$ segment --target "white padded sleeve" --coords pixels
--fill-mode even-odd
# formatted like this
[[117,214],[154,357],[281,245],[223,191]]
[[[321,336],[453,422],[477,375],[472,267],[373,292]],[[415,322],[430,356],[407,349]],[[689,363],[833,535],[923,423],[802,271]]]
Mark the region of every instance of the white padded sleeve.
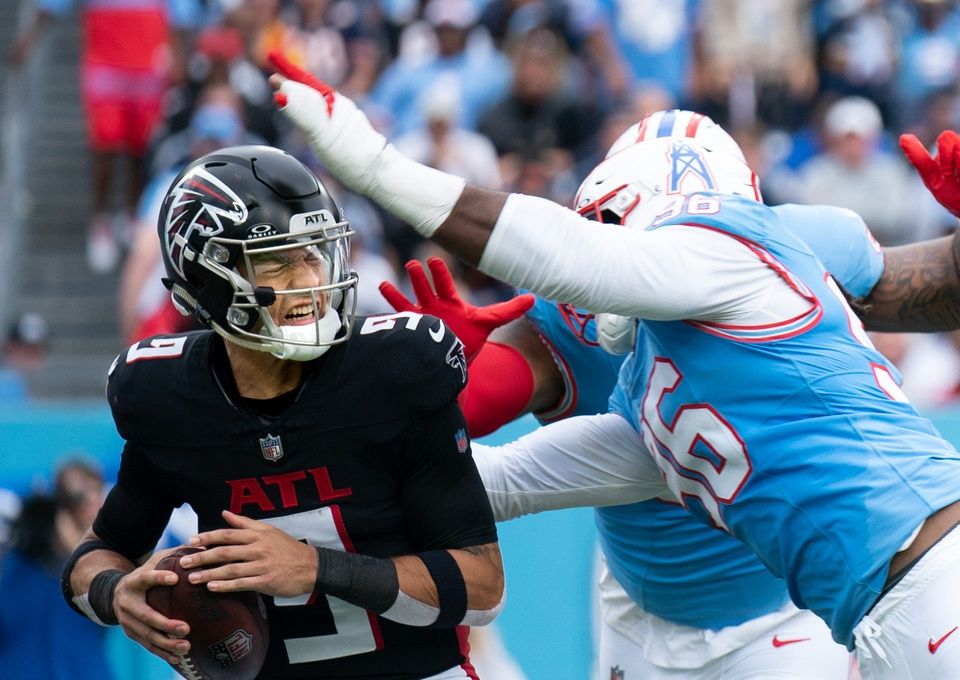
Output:
[[615,505],[646,500],[668,491],[662,475],[643,444],[640,436],[627,421],[616,413],[571,418],[542,427],[506,445],[493,447],[472,442],[473,455],[487,491],[496,520],[501,521],[533,513],[566,508]]
[[329,103],[318,90],[295,81],[284,80],[280,90],[287,98],[287,103],[281,110],[304,134],[314,152],[332,174],[349,188],[368,196],[394,215],[407,222],[425,237],[429,237],[449,216],[465,185],[463,179],[412,161],[401,154],[378,132],[371,126],[367,118],[352,100],[337,91]]
[[[567,302],[594,312],[606,312],[654,320],[757,321],[757,311],[773,306],[770,312],[759,317],[774,320],[801,308],[804,302],[795,296],[777,275],[745,246],[727,235],[691,226],[680,225],[645,231],[594,222],[545,199],[516,194],[509,196],[482,256],[479,268],[489,275],[548,298]],[[777,293],[776,305],[770,305],[771,292]]]

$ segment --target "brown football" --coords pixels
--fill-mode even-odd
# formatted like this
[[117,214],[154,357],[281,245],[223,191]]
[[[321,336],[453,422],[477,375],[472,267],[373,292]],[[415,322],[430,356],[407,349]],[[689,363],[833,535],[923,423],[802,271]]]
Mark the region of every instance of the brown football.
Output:
[[269,632],[264,604],[259,594],[251,591],[228,593],[213,593],[204,585],[192,585],[187,578],[192,570],[181,567],[178,560],[184,555],[199,552],[199,548],[181,547],[158,562],[155,569],[173,571],[179,575],[176,585],[152,587],[147,593],[147,603],[154,609],[169,618],[185,621],[191,629],[186,639],[192,644],[190,651],[175,668],[180,675],[191,680],[251,680],[257,676],[265,660],[269,643]]

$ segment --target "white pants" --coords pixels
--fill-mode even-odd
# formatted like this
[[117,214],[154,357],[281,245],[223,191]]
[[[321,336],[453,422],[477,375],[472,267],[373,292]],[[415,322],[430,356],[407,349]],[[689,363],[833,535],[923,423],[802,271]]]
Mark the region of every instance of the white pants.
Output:
[[926,553],[891,590],[884,595],[855,629],[857,658],[863,680],[960,680],[960,566],[960,528],[956,528]]
[[832,641],[822,621],[810,612],[799,611],[797,616],[777,634],[777,641],[794,640],[813,635],[810,639],[777,648],[773,646],[773,635],[768,635],[758,638],[738,649],[695,669],[675,669],[656,666],[644,658],[640,647],[604,623],[601,629],[599,678],[617,680],[848,680],[852,658],[846,649]]
[[844,647],[833,641],[825,623],[810,612],[800,610],[789,603],[778,611],[741,624],[713,631],[677,625],[649,614],[633,603],[604,567],[600,584],[602,620],[600,627],[599,660],[599,679],[619,680],[847,680],[852,657]]

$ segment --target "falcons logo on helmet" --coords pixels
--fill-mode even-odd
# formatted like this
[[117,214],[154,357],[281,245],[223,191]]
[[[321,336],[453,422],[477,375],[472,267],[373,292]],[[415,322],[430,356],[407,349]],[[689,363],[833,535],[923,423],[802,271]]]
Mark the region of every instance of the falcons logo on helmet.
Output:
[[211,237],[224,232],[224,220],[229,220],[230,225],[244,222],[248,216],[248,210],[237,194],[219,179],[199,166],[188,173],[170,190],[169,197],[170,202],[165,227],[165,246],[169,260],[180,275],[185,277],[184,262],[186,255],[189,240],[196,232],[206,237]]

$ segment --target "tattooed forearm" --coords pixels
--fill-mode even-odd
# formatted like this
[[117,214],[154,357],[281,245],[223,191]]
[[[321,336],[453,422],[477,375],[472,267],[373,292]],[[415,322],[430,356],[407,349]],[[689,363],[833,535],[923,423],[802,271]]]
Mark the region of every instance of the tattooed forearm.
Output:
[[862,309],[857,310],[869,331],[930,332],[960,329],[960,279],[958,275],[960,244],[960,231],[958,235],[903,246],[884,249],[885,265],[882,277],[867,297],[862,300]]
[[478,545],[461,548],[463,551],[478,557],[484,557],[493,561],[499,560],[499,550],[497,544],[481,544],[483,545]]
[[[462,571],[467,588],[470,608],[485,610],[496,606],[502,598],[504,585],[503,567],[502,560],[498,545],[494,543],[466,547],[452,551]],[[460,552],[471,555],[467,560],[456,554]]]

